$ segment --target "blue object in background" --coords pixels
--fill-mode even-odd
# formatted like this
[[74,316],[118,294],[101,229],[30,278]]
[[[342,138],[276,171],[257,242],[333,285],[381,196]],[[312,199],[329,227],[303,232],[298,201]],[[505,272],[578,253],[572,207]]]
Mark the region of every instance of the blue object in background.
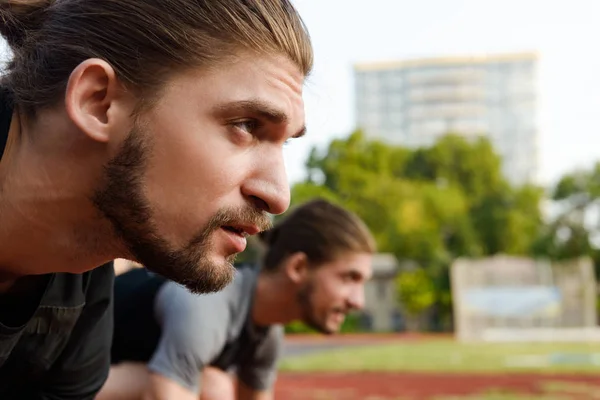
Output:
[[497,287],[477,288],[466,290],[464,294],[464,305],[469,311],[483,314],[488,316],[501,317],[526,317],[534,315],[554,315],[560,311],[561,293],[557,287],[539,286],[495,286]]

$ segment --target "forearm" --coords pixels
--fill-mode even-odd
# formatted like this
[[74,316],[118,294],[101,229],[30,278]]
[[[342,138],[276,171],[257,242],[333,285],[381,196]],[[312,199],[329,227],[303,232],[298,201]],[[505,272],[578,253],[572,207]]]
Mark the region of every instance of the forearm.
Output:
[[154,388],[149,388],[143,392],[142,400],[169,400],[173,399],[184,400],[198,400],[199,396],[189,391],[182,388],[178,390],[157,390]]
[[237,400],[273,400],[273,390],[259,390],[253,389],[244,384],[240,382],[238,384],[237,396]]
[[172,399],[185,400],[198,400],[199,395],[185,388],[172,380],[157,374],[151,373],[150,381],[142,396],[142,400],[168,400]]
[[238,400],[273,400],[273,395],[271,391],[267,391],[267,392],[262,391],[260,392],[256,392],[248,394],[247,394],[243,396],[242,395],[238,396]]

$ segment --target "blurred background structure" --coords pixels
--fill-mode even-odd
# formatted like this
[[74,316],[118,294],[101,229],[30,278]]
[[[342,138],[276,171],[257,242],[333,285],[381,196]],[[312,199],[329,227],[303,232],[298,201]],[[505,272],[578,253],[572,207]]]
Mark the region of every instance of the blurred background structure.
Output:
[[573,341],[600,340],[600,331],[597,327],[596,300],[597,296],[597,286],[591,259],[581,259],[559,262],[520,257],[495,256],[490,258],[470,260],[460,259],[453,263],[451,271],[454,300],[455,331],[457,339],[465,342],[484,341]]
[[482,135],[488,137],[503,160],[503,172],[510,181],[516,183],[534,182],[538,169],[538,129],[536,124],[537,110],[537,57],[535,53],[497,54],[394,61],[390,62],[364,63],[355,65],[355,110],[358,127],[364,130],[368,139],[379,139],[391,144],[412,147],[432,146],[439,137],[449,132],[454,132],[468,139]]

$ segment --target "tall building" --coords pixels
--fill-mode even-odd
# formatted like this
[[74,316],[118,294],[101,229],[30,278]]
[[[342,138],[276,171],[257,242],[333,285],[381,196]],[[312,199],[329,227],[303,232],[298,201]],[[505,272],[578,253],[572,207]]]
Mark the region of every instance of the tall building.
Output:
[[373,63],[355,64],[355,101],[357,126],[363,129],[368,137],[383,140],[389,143],[412,147],[429,146],[441,135],[451,132],[466,136],[485,135],[489,137],[497,153],[502,157],[504,174],[513,183],[535,182],[537,177],[538,159],[536,112],[536,82],[537,56],[533,53],[464,57],[439,58]]

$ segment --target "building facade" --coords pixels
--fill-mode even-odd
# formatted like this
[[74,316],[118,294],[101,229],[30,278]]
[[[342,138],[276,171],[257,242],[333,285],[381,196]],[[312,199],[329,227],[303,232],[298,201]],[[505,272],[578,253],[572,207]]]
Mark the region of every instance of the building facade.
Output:
[[369,138],[382,140],[391,144],[413,147],[431,146],[439,136],[449,133],[454,133],[469,137],[484,135],[490,139],[496,151],[502,158],[504,175],[513,183],[536,182],[538,169],[537,88],[537,55],[532,53],[472,57],[437,58],[391,62],[356,64],[355,69],[355,107],[356,123]]
[[395,320],[400,317],[400,315],[397,292],[394,280],[399,268],[398,263],[394,255],[387,253],[379,253],[374,255],[372,264],[373,268],[373,276],[365,285],[365,307],[361,314],[364,317],[363,328],[371,331],[386,332],[399,330],[399,322]]

